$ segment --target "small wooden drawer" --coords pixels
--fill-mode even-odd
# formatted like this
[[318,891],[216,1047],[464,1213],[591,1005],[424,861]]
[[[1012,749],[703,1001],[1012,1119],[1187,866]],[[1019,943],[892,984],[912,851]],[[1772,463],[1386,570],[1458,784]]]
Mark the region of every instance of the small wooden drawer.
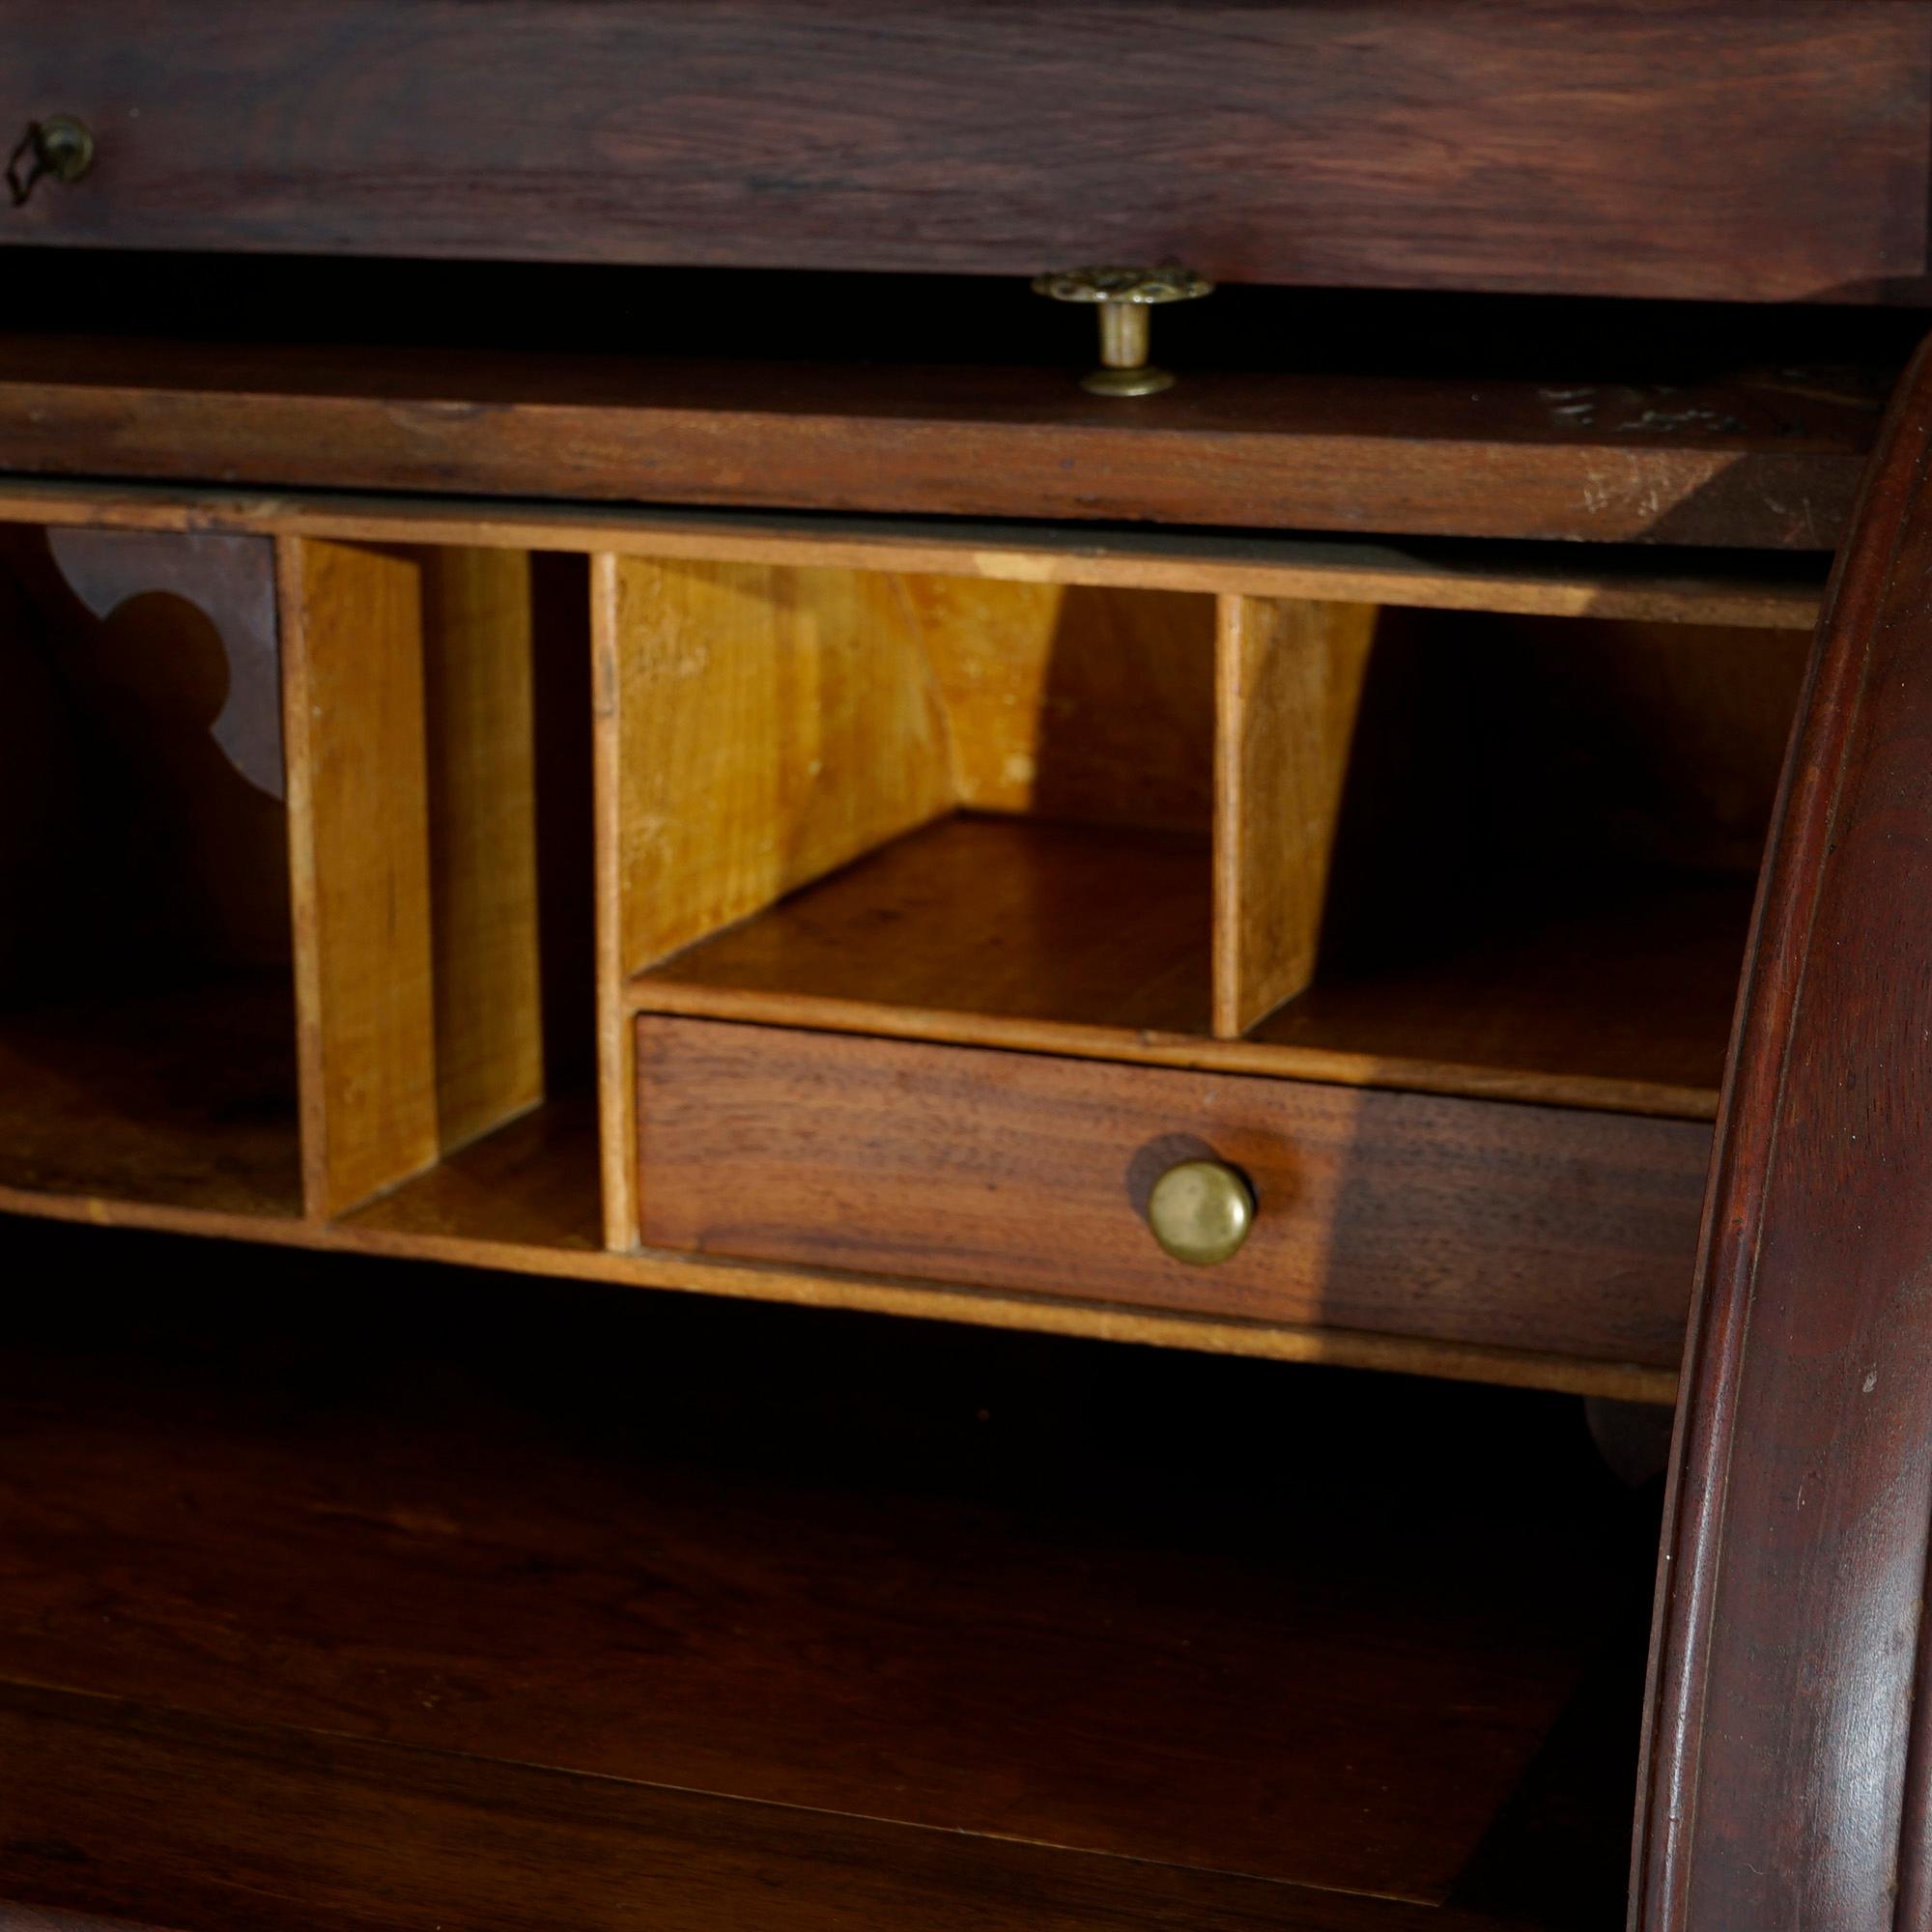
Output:
[[[647,1014],[638,1020],[642,1237],[648,1246],[1285,1323],[1315,1324],[1663,1367],[1679,1359],[1711,1132],[1700,1123]],[[1247,1245],[1220,1266],[1187,1266],[1161,1251],[1143,1218],[1150,1188],[1170,1164],[1209,1153],[1249,1178],[1260,1211]]]

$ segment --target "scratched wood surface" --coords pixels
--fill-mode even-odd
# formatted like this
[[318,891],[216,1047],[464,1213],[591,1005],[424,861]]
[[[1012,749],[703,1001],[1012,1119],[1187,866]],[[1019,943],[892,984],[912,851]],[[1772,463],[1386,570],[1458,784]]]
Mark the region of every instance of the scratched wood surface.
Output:
[[1417,372],[1399,357],[1379,374],[1307,368],[1277,346],[1236,369],[1195,368],[1172,392],[1122,406],[1083,394],[1072,379],[1093,355],[1085,338],[1063,344],[1063,366],[994,366],[964,350],[950,363],[688,357],[476,348],[342,346],[14,334],[0,338],[0,468],[29,474],[666,503],[1449,536],[1829,551],[1843,531],[1877,420],[1868,383],[1829,370],[1722,380],[1709,376],[1709,343],[1668,381],[1631,384],[1608,356],[1608,377]]

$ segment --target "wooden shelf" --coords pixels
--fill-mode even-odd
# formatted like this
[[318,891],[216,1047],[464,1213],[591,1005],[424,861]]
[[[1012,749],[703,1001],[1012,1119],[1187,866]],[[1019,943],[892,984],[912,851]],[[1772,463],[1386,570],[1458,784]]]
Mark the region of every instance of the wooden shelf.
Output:
[[808,1024],[821,1005],[862,1011],[875,1007],[929,1014],[946,1037],[997,1040],[1009,1021],[1091,1030],[1103,1037],[1206,1035],[1208,1008],[1210,858],[1207,837],[1123,827],[1088,827],[1030,819],[956,814],[908,835],[633,980],[633,997],[641,1009],[667,997],[688,1011],[715,991],[726,1006],[759,1005],[758,1017]]
[[0,1016],[0,1194],[101,1197],[228,1214],[292,1216],[301,1212],[294,997],[287,972],[267,971],[146,991],[96,991],[71,1001],[13,1009]]
[[266,486],[1010,518],[1828,551],[1843,528],[1877,425],[1882,378],[1839,393],[1830,373],[1692,381],[1659,387],[1574,376],[1567,381],[1195,370],[1173,391],[1124,413],[1080,392],[1068,367],[895,366],[473,349],[189,342],[17,334],[0,340],[0,468],[24,474],[86,475]]
[[138,1918],[170,1899],[194,1927],[238,1925],[270,1890],[279,1925],[506,1925],[513,1894],[558,1923],[822,1928],[854,1912],[862,1924],[1385,1928],[1485,1923],[1487,1912],[1564,1932],[1617,1923],[1653,1523],[1595,1464],[1573,1405],[1548,1398],[1137,1351],[840,1317],[555,1289],[536,1328],[524,1292],[473,1272],[424,1279],[286,1254],[270,1303],[247,1251],[198,1252],[195,1284],[159,1312],[141,1293],[54,1294],[83,1251],[104,1280],[148,1281],[176,1259],[167,1238],[46,1229],[14,1247],[27,1314],[0,1357],[9,1560],[0,1582],[0,1894]]
[[370,1235],[452,1238],[469,1242],[584,1253],[602,1249],[596,1102],[590,1095],[571,1095],[546,1102],[465,1147],[441,1155],[435,1167],[341,1218],[341,1228]]
[[1709,1119],[1714,1115],[1751,897],[1748,884],[1659,871],[1589,881],[1521,880],[1460,930],[1434,928],[1327,974],[1239,1040],[1208,1038],[1208,865],[1205,841],[1180,835],[959,814],[903,838],[632,980],[634,1009],[841,1030]]
[[1527,878],[1483,900],[1480,917],[1396,942],[1323,978],[1262,1021],[1248,1037],[1257,1051],[1332,1056],[1366,1080],[1435,1085],[1457,1067],[1482,1069],[1484,1092],[1509,1087],[1522,1096],[1712,1119],[1723,1069],[1754,889],[1751,881],[1660,871],[1583,879]]
[[1572,546],[1502,541],[1394,543],[1340,533],[1325,537],[1123,525],[1094,526],[568,503],[474,497],[372,497],[346,493],[264,497],[261,492],[10,477],[0,482],[0,514],[24,521],[163,532],[278,533],[323,539],[625,554],[696,561],[820,564],[972,579],[1367,602],[1405,607],[1810,631],[1816,624],[1830,559],[1814,552],[1737,552],[1597,543]]

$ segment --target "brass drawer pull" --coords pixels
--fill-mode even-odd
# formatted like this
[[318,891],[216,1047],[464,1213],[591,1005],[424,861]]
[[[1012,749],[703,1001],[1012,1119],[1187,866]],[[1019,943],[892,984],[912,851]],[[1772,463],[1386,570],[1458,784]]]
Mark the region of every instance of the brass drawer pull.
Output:
[[95,141],[88,125],[72,115],[55,115],[30,125],[12,153],[5,174],[13,207],[25,206],[41,179],[47,177],[66,186],[80,181],[90,171],[95,156]]
[[1082,379],[1082,386],[1093,393],[1119,398],[1153,394],[1172,386],[1175,377],[1150,365],[1151,306],[1206,297],[1215,286],[1208,278],[1183,267],[1151,268],[1088,268],[1037,277],[1034,292],[1057,300],[1097,304],[1102,366]]
[[1240,1249],[1252,1230],[1258,1211],[1253,1189],[1243,1174],[1229,1165],[1210,1159],[1189,1159],[1167,1169],[1155,1183],[1148,1200],[1147,1220],[1157,1242],[1166,1253],[1181,1262],[1200,1266],[1215,1265],[1230,1259]]

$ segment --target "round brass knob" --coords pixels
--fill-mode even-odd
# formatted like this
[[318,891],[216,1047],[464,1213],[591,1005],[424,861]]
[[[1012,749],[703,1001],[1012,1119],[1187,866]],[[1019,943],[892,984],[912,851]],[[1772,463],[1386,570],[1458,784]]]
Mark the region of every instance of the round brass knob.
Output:
[[1039,276],[1033,284],[1036,293],[1057,300],[1097,304],[1102,366],[1082,379],[1082,386],[1093,393],[1130,398],[1158,392],[1172,386],[1175,377],[1149,364],[1151,307],[1204,297],[1211,293],[1215,284],[1194,270],[1178,267],[1158,268],[1089,268]]
[[72,115],[57,114],[30,125],[11,155],[5,172],[13,207],[25,205],[43,177],[70,186],[89,173],[95,157],[95,140],[87,124]]
[[1147,1219],[1157,1243],[1172,1257],[1194,1265],[1212,1265],[1227,1261],[1240,1249],[1252,1230],[1258,1212],[1254,1193],[1245,1177],[1229,1165],[1210,1159],[1189,1159],[1166,1170],[1154,1184],[1148,1201]]

